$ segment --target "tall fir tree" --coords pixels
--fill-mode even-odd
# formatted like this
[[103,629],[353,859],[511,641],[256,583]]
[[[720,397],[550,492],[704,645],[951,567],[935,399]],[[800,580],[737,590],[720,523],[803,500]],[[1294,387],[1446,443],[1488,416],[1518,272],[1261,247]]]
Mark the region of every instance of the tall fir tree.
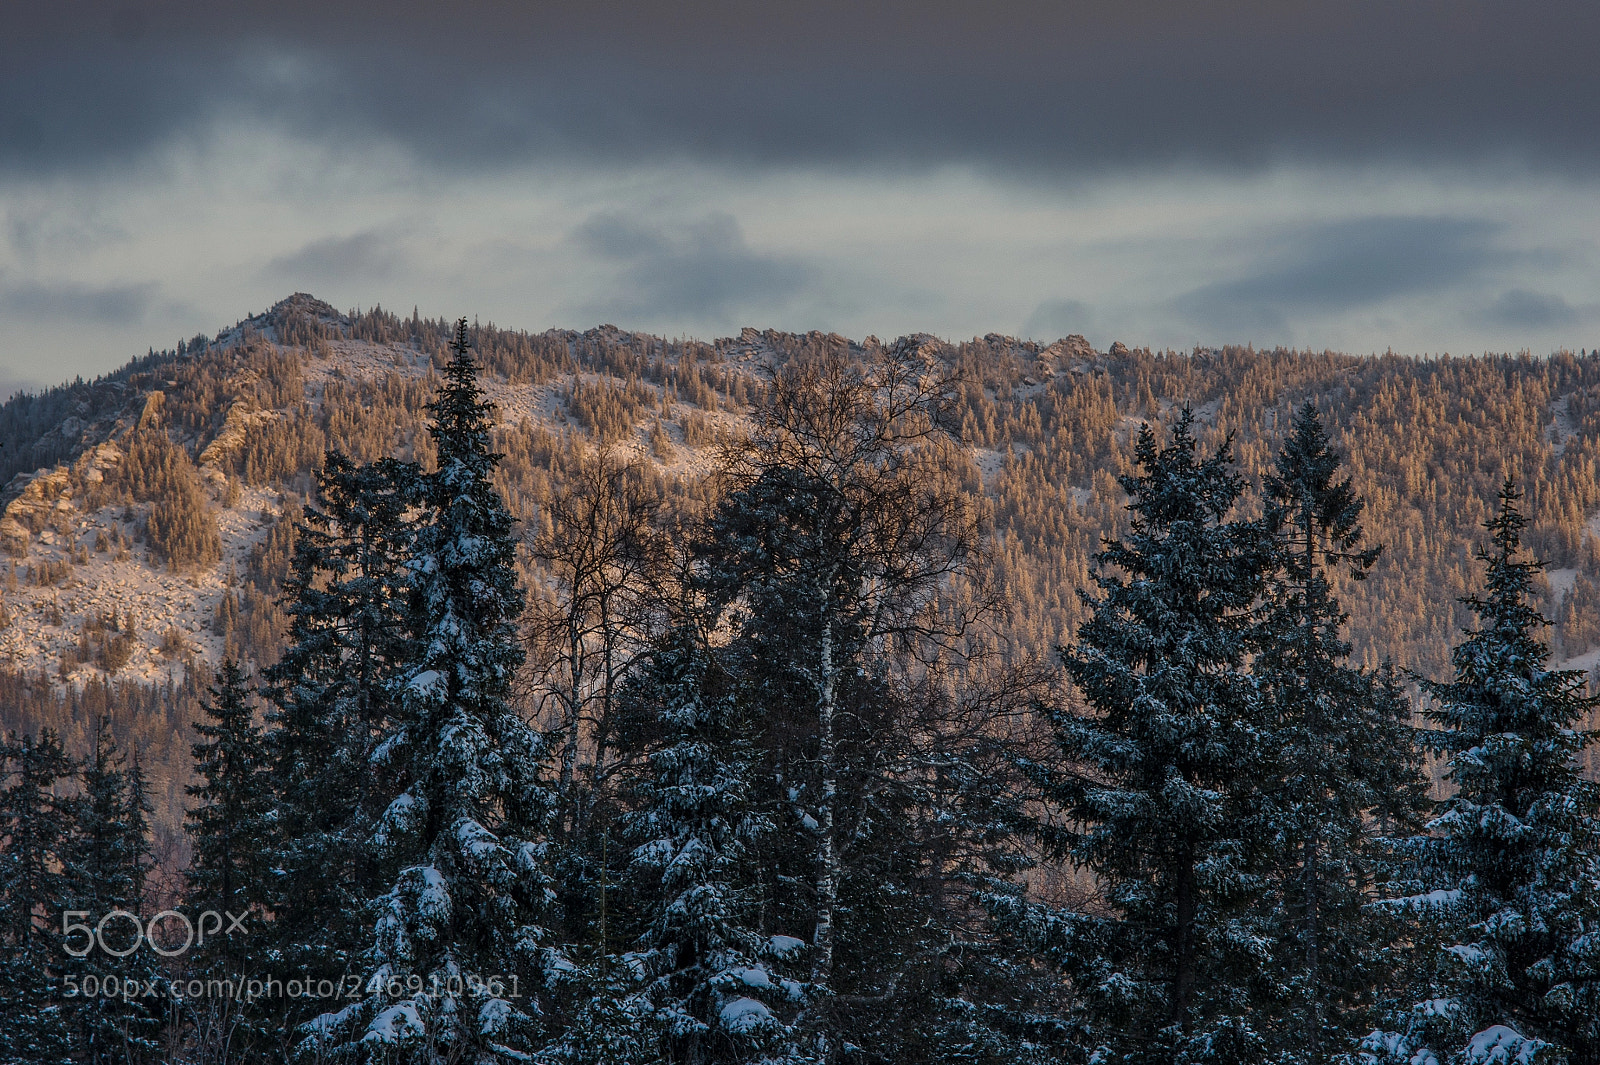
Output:
[[390,890],[375,902],[376,926],[361,1001],[312,1023],[307,1050],[349,1059],[418,1062],[517,1060],[537,1044],[539,1008],[533,998],[545,977],[564,968],[543,925],[550,895],[542,835],[553,803],[539,770],[541,741],[507,700],[522,657],[515,624],[524,603],[515,575],[511,519],[491,480],[499,457],[490,449],[491,405],[484,400],[464,318],[460,320],[439,394],[430,408],[439,468],[423,481],[424,518],[418,527],[412,563],[410,627],[418,649],[397,684],[394,715],[372,755],[373,768],[394,778],[398,795],[383,811],[373,836],[377,850],[399,870]]
[[83,947],[76,934],[65,937],[67,904],[74,896],[70,873],[74,830],[78,815],[78,800],[59,794],[77,770],[53,730],[41,729],[37,737],[11,735],[0,749],[0,763],[7,769],[6,786],[0,797],[0,1062],[4,1065],[65,1065],[70,1059],[68,1016],[64,1007],[70,992],[61,979],[69,945],[75,952]]
[[[151,810],[143,774],[136,760],[131,767],[117,746],[107,717],[96,718],[92,749],[81,771],[82,792],[69,862],[63,867],[72,885],[74,910],[87,912],[91,924],[118,910],[142,917],[146,877],[153,864],[148,820]],[[147,988],[163,986],[162,972],[150,947],[133,942],[136,949],[122,958],[92,949],[65,967],[83,987],[87,977],[98,977],[97,984],[106,987],[108,979],[136,982],[139,992],[123,997],[85,996],[73,1004],[73,1036],[78,1057],[95,1065],[153,1060],[159,1051],[161,999],[144,993]],[[120,953],[128,944],[131,923],[120,917],[107,925],[106,936],[120,935],[123,942],[110,945]]]
[[627,828],[633,848],[630,871],[644,928],[633,956],[646,981],[642,994],[660,1040],[663,1060],[690,1065],[743,1061],[776,1053],[788,1033],[780,1016],[791,1015],[803,992],[794,967],[803,945],[799,938],[761,935],[757,925],[751,845],[774,826],[756,810],[750,780],[756,762],[732,683],[687,624],[668,636],[638,680],[633,692],[652,703],[664,735],[652,753]]
[[288,645],[278,663],[263,672],[271,704],[268,739],[275,799],[272,846],[273,965],[288,974],[338,975],[347,971],[362,947],[367,907],[394,875],[370,844],[377,817],[392,798],[390,781],[371,771],[374,746],[393,719],[398,676],[409,665],[412,649],[406,607],[413,528],[409,520],[420,501],[420,472],[415,464],[386,459],[364,466],[330,451],[318,476],[317,503],[304,511],[282,600],[290,620]]
[[1361,546],[1363,503],[1355,494],[1312,402],[1303,404],[1264,484],[1268,524],[1275,536],[1277,553],[1267,616],[1257,634],[1254,673],[1263,696],[1276,759],[1273,784],[1282,833],[1280,865],[1270,897],[1274,944],[1272,974],[1281,986],[1283,1014],[1260,1026],[1282,1052],[1313,1065],[1344,1056],[1355,1038],[1370,1031],[1384,968],[1393,964],[1378,921],[1365,912],[1380,857],[1377,828],[1416,826],[1427,799],[1419,751],[1414,742],[1408,701],[1386,690],[1382,678],[1349,665],[1351,647],[1342,634],[1347,618],[1332,588],[1336,578],[1364,581],[1380,550]]
[[1550,623],[1532,602],[1535,578],[1543,565],[1522,553],[1521,491],[1508,479],[1499,493],[1498,513],[1486,523],[1492,545],[1477,556],[1486,564],[1485,594],[1462,598],[1480,621],[1453,650],[1454,680],[1423,683],[1430,700],[1425,712],[1437,729],[1423,733],[1448,761],[1448,779],[1454,787],[1425,836],[1412,840],[1420,894],[1391,901],[1388,908],[1415,912],[1438,926],[1437,935],[1420,937],[1443,947],[1422,962],[1433,978],[1430,996],[1414,1010],[1407,1034],[1373,1039],[1373,1049],[1395,1058],[1431,1053],[1440,1061],[1569,1062],[1573,1065],[1600,1063],[1600,863],[1596,850],[1600,787],[1582,774],[1577,756],[1593,735],[1575,727],[1600,701],[1587,694],[1583,671],[1546,669],[1550,650],[1539,632]]
[[[220,933],[211,935],[184,956],[198,976],[264,976],[264,964],[253,936],[262,937],[270,898],[271,819],[273,796],[269,758],[245,672],[230,660],[224,662],[201,705],[202,719],[193,726],[200,739],[191,746],[199,782],[185,788],[194,803],[186,817],[192,853],[185,879],[185,900],[194,911],[212,910],[222,917]],[[183,1001],[197,1054],[204,1062],[257,1061],[274,1040],[266,1015],[267,1004],[224,995],[208,995]]]
[[1108,913],[1054,912],[1014,905],[1008,923],[1064,969],[1079,1000],[1080,1041],[1103,1063],[1247,1062],[1265,1060],[1270,1051],[1256,1018],[1263,1004],[1263,921],[1257,916],[1279,827],[1262,783],[1273,766],[1261,701],[1244,662],[1273,555],[1264,524],[1231,516],[1243,488],[1226,444],[1198,459],[1192,413],[1185,408],[1164,448],[1148,424],[1138,434],[1136,472],[1119,479],[1129,497],[1130,531],[1096,554],[1098,597],[1082,593],[1093,614],[1062,653],[1066,671],[1083,702],[1046,706],[1058,755],[1053,763],[1030,765],[1044,801],[1061,810],[1060,826],[1045,836],[1054,854],[1093,873]]
[[[185,788],[195,803],[186,817],[193,852],[186,876],[186,898],[193,904],[240,915],[264,903],[272,794],[269,762],[262,727],[256,723],[251,690],[243,670],[231,660],[224,662],[200,707],[204,718],[193,726],[200,739],[191,748],[200,782]],[[227,952],[237,956],[239,944]]]

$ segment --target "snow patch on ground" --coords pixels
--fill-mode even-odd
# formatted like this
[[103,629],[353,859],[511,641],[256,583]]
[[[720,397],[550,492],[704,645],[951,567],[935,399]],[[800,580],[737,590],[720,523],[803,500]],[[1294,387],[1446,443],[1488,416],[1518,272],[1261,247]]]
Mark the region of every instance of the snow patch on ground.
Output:
[[1545,571],[1545,575],[1550,585],[1554,599],[1558,603],[1570,593],[1575,582],[1578,572],[1577,568],[1566,567],[1557,569],[1549,569]]
[[1007,449],[1001,450],[982,448],[972,448],[972,457],[979,471],[981,479],[986,486],[990,485],[1004,467],[1009,455],[1017,462],[1033,455],[1032,447],[1022,443],[1011,443]]
[[1600,511],[1597,511],[1588,518],[1585,527],[1590,535],[1600,538]]
[[975,448],[972,454],[982,480],[986,486],[991,483],[1003,464],[1003,456],[997,449]]
[[1562,670],[1580,670],[1593,674],[1600,662],[1600,648],[1594,648],[1560,662],[1551,668]]
[[1552,452],[1557,456],[1563,455],[1568,438],[1577,430],[1577,425],[1570,415],[1569,407],[1570,393],[1557,398],[1550,406],[1551,423],[1544,428],[1544,438],[1551,446]]

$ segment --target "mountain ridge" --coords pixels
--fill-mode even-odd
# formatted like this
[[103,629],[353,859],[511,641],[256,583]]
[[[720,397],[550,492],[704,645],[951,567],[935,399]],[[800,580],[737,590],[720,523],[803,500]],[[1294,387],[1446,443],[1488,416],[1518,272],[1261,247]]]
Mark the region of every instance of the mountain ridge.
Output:
[[[994,334],[957,344],[919,333],[908,342],[963,372],[963,392],[952,415],[965,449],[964,485],[985,502],[996,578],[1012,597],[1006,633],[1020,651],[1046,657],[1082,620],[1093,551],[1125,522],[1116,476],[1129,470],[1131,436],[1186,404],[1213,445],[1230,434],[1241,471],[1254,480],[1270,461],[1293,407],[1315,400],[1368,508],[1369,540],[1387,547],[1369,582],[1343,589],[1358,661],[1371,667],[1390,657],[1424,675],[1442,675],[1465,613],[1454,600],[1477,579],[1471,554],[1500,478],[1514,471],[1529,489],[1529,545],[1553,563],[1543,594],[1560,657],[1590,669],[1600,653],[1600,357],[1425,359],[1231,348],[1159,353],[1116,345],[1102,353],[1076,335],[1045,345]],[[229,656],[264,665],[274,659],[285,623],[275,600],[293,542],[293,526],[327,448],[366,462],[388,454],[428,460],[425,415],[451,325],[374,310],[346,313],[299,292],[219,333],[134,359],[113,373],[0,403],[0,547],[9,568],[0,572],[0,669],[16,692],[0,726],[83,726],[91,703],[122,715],[135,686],[169,692],[161,749],[181,750],[191,703],[207,670]],[[609,326],[528,334],[485,325],[472,328],[487,394],[498,406],[497,448],[506,455],[496,482],[529,535],[537,529],[539,509],[583,456],[606,447],[639,463],[665,498],[692,499],[715,464],[717,443],[735,438],[766,380],[786,362],[833,352],[864,358],[881,341],[748,328],[717,341],[671,340]],[[181,808],[182,761],[171,756],[168,814]],[[536,565],[520,560],[531,595],[544,594]]]

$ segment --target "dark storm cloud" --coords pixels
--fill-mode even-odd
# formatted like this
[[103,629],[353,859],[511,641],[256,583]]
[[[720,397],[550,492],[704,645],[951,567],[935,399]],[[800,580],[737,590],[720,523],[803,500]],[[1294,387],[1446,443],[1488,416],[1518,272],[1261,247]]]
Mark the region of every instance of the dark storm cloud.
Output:
[[397,141],[434,165],[471,168],[537,162],[691,157],[726,165],[824,165],[887,169],[961,162],[1038,178],[1155,165],[1257,166],[1270,161],[1495,160],[1580,172],[1600,161],[1600,69],[1591,52],[1600,35],[1600,5],[1584,0],[1515,5],[1497,0],[1357,0],[1320,4],[1259,0],[1206,4],[1121,0],[996,3],[635,3],[319,4],[290,0],[188,3],[31,5],[9,15],[0,84],[0,168],[38,172],[117,166],[175,138],[202,136],[217,122],[258,121],[303,138]]
[[1507,257],[1495,254],[1491,243],[1499,227],[1477,219],[1442,217],[1368,217],[1291,230],[1258,239],[1250,252],[1250,265],[1241,276],[1196,288],[1174,301],[1174,309],[1188,322],[1219,331],[1217,335],[1240,335],[1238,331],[1262,330],[1282,336],[1293,319],[1306,313],[1332,314],[1364,308],[1393,298],[1448,290],[1476,277]]
[[292,253],[272,259],[262,271],[265,276],[305,285],[329,282],[375,280],[391,277],[404,261],[404,253],[395,234],[376,231],[366,231],[343,237],[328,238],[312,242]]
[[97,287],[70,283],[55,284],[31,282],[11,283],[0,276],[0,314],[38,321],[54,320],[65,324],[88,323],[116,325],[132,323],[144,318],[158,289],[154,282]]
[[1504,292],[1481,311],[1477,318],[1488,325],[1523,330],[1545,330],[1577,324],[1584,316],[1560,296],[1538,293],[1518,288]]
[[591,255],[618,268],[618,284],[613,293],[595,300],[585,309],[588,314],[622,319],[624,323],[676,317],[732,324],[738,314],[781,309],[811,282],[810,272],[802,263],[786,258],[759,254],[748,246],[735,218],[718,212],[688,225],[667,227],[631,213],[607,212],[590,217],[572,235],[573,242]]

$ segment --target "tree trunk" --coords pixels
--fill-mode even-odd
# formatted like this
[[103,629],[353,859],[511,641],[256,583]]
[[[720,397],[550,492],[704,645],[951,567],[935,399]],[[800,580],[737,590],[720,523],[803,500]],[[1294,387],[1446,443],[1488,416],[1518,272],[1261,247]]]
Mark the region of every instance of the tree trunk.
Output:
[[559,781],[559,800],[562,811],[562,827],[568,836],[577,830],[576,811],[571,807],[572,789],[578,751],[580,716],[580,709],[583,697],[581,673],[584,667],[583,638],[578,628],[577,618],[573,616],[568,620],[569,684],[562,728],[564,734]]
[[1189,1013],[1196,976],[1194,933],[1197,905],[1193,857],[1185,856],[1179,869],[1175,889],[1174,967],[1172,985],[1170,1023],[1180,1026],[1185,1035],[1189,1034],[1191,1026]]
[[[1307,835],[1304,845],[1306,959],[1309,1000],[1308,1004],[1307,1047],[1312,1065],[1321,1063],[1320,1042],[1323,1008],[1320,980],[1320,878],[1318,835],[1322,826],[1318,822]],[[1301,592],[1304,612],[1302,623],[1303,665],[1309,679],[1315,654],[1315,633],[1311,620],[1311,600],[1315,569],[1317,538],[1312,515],[1307,509],[1304,521],[1304,573]],[[1314,692],[1306,691],[1313,742],[1320,751],[1324,737],[1319,705]],[[1319,802],[1324,797],[1318,786],[1312,793]]]
[[1321,1062],[1320,1038],[1323,1016],[1322,990],[1320,984],[1320,959],[1319,954],[1320,914],[1319,853],[1315,837],[1306,838],[1303,850],[1305,870],[1305,895],[1306,959],[1309,1001],[1308,1006],[1307,1042],[1308,1060],[1314,1065]]
[[[835,809],[837,792],[835,720],[836,678],[832,627],[829,607],[832,576],[831,571],[827,585],[818,597],[822,624],[818,668],[819,678],[818,725],[821,798],[818,810],[818,833],[820,840],[817,887],[817,912],[814,935],[815,956],[812,975],[813,993],[823,1000],[830,996],[834,957],[834,921],[840,875],[840,862],[835,834]],[[829,1008],[824,1000],[817,1028],[819,1051],[824,1062],[831,1060],[833,1052],[827,1018]]]

